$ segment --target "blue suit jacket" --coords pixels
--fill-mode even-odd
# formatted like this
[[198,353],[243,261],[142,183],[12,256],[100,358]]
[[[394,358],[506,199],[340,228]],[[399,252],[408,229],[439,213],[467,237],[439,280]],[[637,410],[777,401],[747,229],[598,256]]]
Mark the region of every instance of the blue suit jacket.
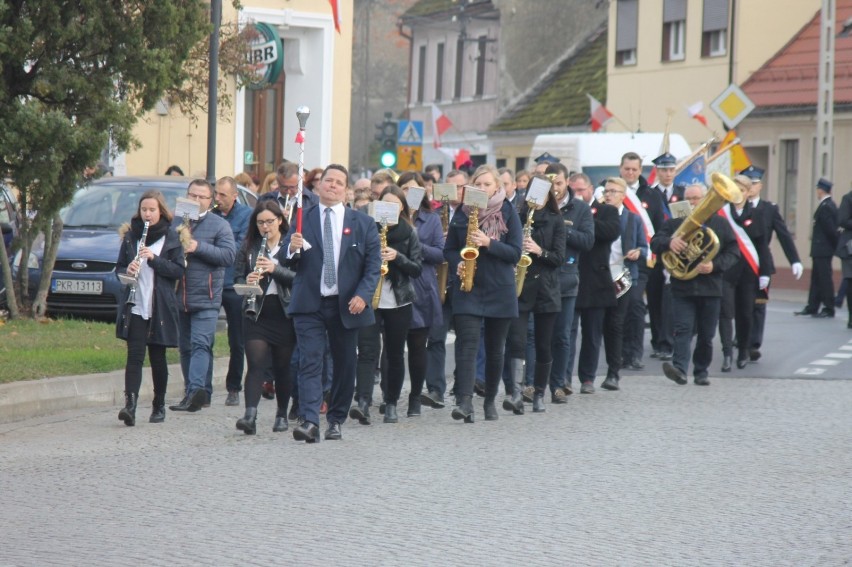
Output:
[[[372,325],[376,321],[371,305],[373,295],[378,284],[381,262],[378,232],[374,220],[361,212],[345,208],[337,273],[340,312],[343,325],[349,329]],[[299,255],[287,260],[287,265],[296,272],[288,314],[292,315],[314,313],[320,311],[321,299],[320,291],[323,263],[322,224],[320,218],[320,209],[318,205],[313,205],[303,210],[303,237],[312,246],[308,251],[302,250]],[[349,313],[348,303],[356,294],[368,305],[359,315]],[[291,236],[295,231],[295,222],[282,245],[289,248]]]
[[[622,249],[625,254],[628,251],[638,248],[640,249],[640,255],[638,260],[632,261],[625,258],[624,263],[625,267],[630,271],[631,278],[636,282],[638,278],[639,265],[645,264],[648,254],[648,245],[645,235],[641,217],[624,207],[621,214],[621,227]],[[628,223],[628,218],[633,219]],[[628,226],[632,229],[628,232]]]

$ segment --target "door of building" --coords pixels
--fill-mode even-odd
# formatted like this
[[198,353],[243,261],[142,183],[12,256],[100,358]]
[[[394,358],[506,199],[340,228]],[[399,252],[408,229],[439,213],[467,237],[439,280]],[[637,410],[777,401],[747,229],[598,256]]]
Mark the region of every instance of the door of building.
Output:
[[282,72],[277,82],[265,89],[245,91],[246,103],[244,140],[245,140],[243,171],[255,176],[262,181],[267,173],[274,171],[283,156],[283,117],[285,76]]

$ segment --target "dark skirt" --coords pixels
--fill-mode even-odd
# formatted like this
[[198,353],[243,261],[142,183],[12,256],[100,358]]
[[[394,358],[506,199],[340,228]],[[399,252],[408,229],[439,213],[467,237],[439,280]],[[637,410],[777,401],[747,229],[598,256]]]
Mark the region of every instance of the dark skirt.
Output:
[[[245,322],[245,341],[254,340],[262,340],[273,346],[281,346],[290,338],[289,334],[284,332],[285,326],[292,326],[292,322],[285,314],[277,294],[264,297],[261,309],[256,322],[246,317]],[[259,304],[261,299],[257,298]]]

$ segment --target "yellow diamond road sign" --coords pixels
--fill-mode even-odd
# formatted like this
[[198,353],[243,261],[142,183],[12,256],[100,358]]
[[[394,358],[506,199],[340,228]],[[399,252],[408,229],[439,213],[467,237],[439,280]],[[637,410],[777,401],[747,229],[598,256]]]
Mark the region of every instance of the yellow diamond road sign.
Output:
[[730,84],[710,105],[711,109],[716,113],[728,128],[734,128],[755,108],[754,104],[736,84]]

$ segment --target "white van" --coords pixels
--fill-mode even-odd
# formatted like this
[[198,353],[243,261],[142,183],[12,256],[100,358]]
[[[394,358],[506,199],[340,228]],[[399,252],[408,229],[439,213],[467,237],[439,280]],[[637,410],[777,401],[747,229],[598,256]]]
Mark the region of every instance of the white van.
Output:
[[[587,173],[594,185],[607,177],[619,175],[619,167],[622,154],[633,151],[642,156],[643,174],[647,177],[653,166],[652,160],[661,154],[663,133],[571,133],[569,134],[543,134],[536,137],[532,147],[530,161],[531,167],[536,157],[546,152],[558,158],[571,171]],[[682,135],[671,133],[669,137],[669,152],[680,160],[690,155],[692,151]]]

